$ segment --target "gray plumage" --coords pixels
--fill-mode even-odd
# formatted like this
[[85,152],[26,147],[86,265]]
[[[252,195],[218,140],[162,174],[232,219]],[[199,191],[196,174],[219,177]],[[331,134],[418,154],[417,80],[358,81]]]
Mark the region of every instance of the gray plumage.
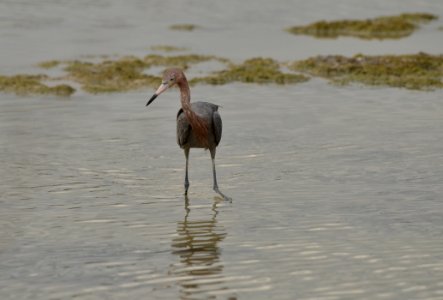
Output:
[[[209,149],[216,148],[219,144],[221,139],[222,133],[222,121],[219,113],[218,112],[218,106],[214,104],[206,102],[191,102],[191,108],[198,116],[206,121],[209,126],[209,134],[208,139],[209,145]],[[204,148],[198,141],[196,137],[193,133],[192,128],[182,108],[177,112],[177,142],[179,146],[183,149],[188,148]]]

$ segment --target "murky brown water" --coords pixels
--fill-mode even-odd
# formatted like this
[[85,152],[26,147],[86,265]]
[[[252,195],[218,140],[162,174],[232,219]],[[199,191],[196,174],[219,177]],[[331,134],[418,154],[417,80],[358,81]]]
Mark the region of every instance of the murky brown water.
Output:
[[[42,96],[20,97],[8,94],[0,94],[0,299],[427,299],[443,299],[443,91],[417,92],[398,89],[355,86],[337,88],[318,79],[300,85],[290,86],[232,84],[223,86],[195,86],[193,90],[194,100],[207,100],[219,104],[224,122],[224,135],[216,157],[220,189],[234,199],[232,203],[221,201],[212,190],[211,165],[208,151],[191,150],[189,200],[183,197],[184,155],[175,143],[175,115],[179,106],[177,90],[166,93],[148,109],[144,107],[151,90],[109,95],[91,95],[80,92],[68,100]],[[154,44],[171,44],[190,47],[197,51],[240,59],[260,55],[268,55],[278,59],[292,59],[313,54],[305,48],[290,55],[300,40],[276,31],[298,20],[309,21],[320,18],[333,9],[295,1],[302,9],[284,12],[288,2],[273,5],[224,7],[220,14],[206,15],[212,5],[193,2],[195,10],[185,16],[182,12],[185,8],[166,1],[147,3],[133,1],[133,6],[104,1],[83,1],[77,5],[67,1],[42,1],[39,8],[27,1],[2,1],[0,5],[2,15],[9,13],[1,33],[8,57],[1,56],[1,66],[5,73],[28,69],[27,65],[49,58],[70,58],[91,53],[141,53]],[[323,42],[312,39],[311,46],[332,45],[344,53],[380,51],[415,52],[416,47],[429,52],[441,52],[442,42],[428,40],[435,32],[428,28],[409,39],[383,43],[342,39]],[[357,17],[397,13],[399,1],[352,4],[356,1],[337,1],[335,16],[340,17],[351,13]],[[166,30],[169,24],[183,22],[206,24],[208,29],[185,37]],[[285,50],[248,35],[259,24],[274,34],[269,39],[286,40],[290,48]],[[437,0],[420,5],[402,1],[401,11],[443,11]],[[216,48],[215,37],[218,31],[224,39],[235,31],[234,41],[250,38],[240,44],[226,42],[226,48]],[[164,31],[167,38],[145,33],[155,30]],[[59,41],[76,47],[55,46]],[[30,37],[35,35],[47,37],[42,41]],[[156,15],[150,8],[162,6]],[[421,38],[428,43],[415,44]]]

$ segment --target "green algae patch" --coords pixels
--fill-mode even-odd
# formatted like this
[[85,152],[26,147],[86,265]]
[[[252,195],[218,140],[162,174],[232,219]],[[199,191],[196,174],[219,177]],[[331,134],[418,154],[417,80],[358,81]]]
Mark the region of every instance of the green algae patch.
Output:
[[189,83],[224,84],[236,81],[254,83],[268,83],[287,84],[305,81],[309,78],[301,75],[280,72],[280,64],[275,60],[268,58],[256,58],[250,59],[241,64],[233,64],[227,59],[209,55],[199,55],[195,54],[168,56],[149,54],[142,59],[135,57],[127,57],[114,61],[110,60],[106,60],[100,63],[82,62],[81,61],[69,62],[65,69],[69,74],[69,78],[82,84],[85,90],[92,93],[124,91],[150,86],[157,86],[161,80],[160,77],[144,74],[144,70],[154,67],[178,67],[186,70],[193,65],[204,62],[213,61],[217,61],[222,63],[227,66],[225,70],[215,72],[205,77],[193,78]]
[[75,89],[68,85],[64,84],[53,86],[48,86],[42,83],[43,80],[49,80],[48,76],[40,74],[41,75],[25,75],[3,76],[0,75],[0,91],[6,92],[15,93],[19,95],[40,94],[50,94],[60,96],[68,96],[75,92]]
[[357,82],[369,85],[381,85],[419,90],[430,90],[443,87],[443,55],[431,55],[424,53],[409,55],[396,55],[374,56],[358,55],[351,57],[346,57],[337,55],[321,56],[314,57],[304,60],[295,62],[290,65],[290,69],[299,71],[303,71],[315,76],[324,77],[330,79],[333,83],[346,84],[353,82]]
[[247,60],[240,64],[234,64],[228,59],[210,55],[189,54],[183,55],[166,55],[150,54],[142,58],[131,56],[123,57],[115,60],[107,59],[100,62],[83,61],[79,60],[73,61],[56,61],[44,62],[39,65],[43,68],[48,68],[55,66],[62,65],[64,70],[67,74],[62,79],[74,81],[81,84],[84,90],[91,93],[120,92],[149,87],[156,87],[161,80],[160,76],[151,75],[146,73],[149,69],[161,67],[167,68],[172,67],[178,67],[186,70],[195,64],[212,61],[221,63],[225,66],[223,70],[212,73],[205,77],[192,78],[190,84],[202,83],[218,85],[233,82],[240,82],[266,84],[266,83],[287,84],[302,82],[308,80],[306,76],[297,74],[285,73],[280,70],[282,64],[270,58],[255,58]]
[[179,67],[185,69],[189,69],[190,65],[205,61],[214,60],[225,61],[224,59],[213,56],[198,55],[194,54],[186,55],[167,56],[150,54],[142,58],[131,56],[125,57],[115,60],[106,60],[96,63],[81,61],[71,61],[65,62],[66,66],[64,69],[68,74],[68,78],[81,84],[83,89],[91,93],[116,92],[122,92],[151,86],[154,87],[158,85],[162,77],[150,75],[143,72],[152,67]]
[[82,84],[83,89],[91,93],[114,92],[126,91],[148,86],[153,86],[159,83],[160,77],[144,74],[143,71],[146,67],[146,63],[141,59],[134,57],[125,57],[118,60],[106,60],[99,63],[95,63],[78,61],[68,62],[68,63],[65,69],[69,74],[69,78]]
[[151,54],[146,56],[145,56],[143,60],[147,67],[158,66],[173,67],[177,67],[187,70],[190,66],[190,65],[208,61],[215,60],[223,62],[227,62],[227,60],[219,57],[208,55],[203,55],[193,54],[183,55],[167,56]]
[[193,24],[175,24],[170,26],[169,25],[169,29],[173,30],[182,31],[192,31],[199,27],[198,26]]
[[60,63],[61,65],[61,61],[55,60],[51,60],[49,61],[40,62],[38,65],[40,68],[48,69],[53,68],[59,65]]
[[47,93],[56,95],[61,96],[69,96],[75,92],[75,89],[69,85],[65,84],[59,84],[61,85],[57,85],[49,87],[48,86],[48,91]]
[[406,37],[413,33],[419,26],[421,24],[429,22],[438,18],[436,15],[425,13],[406,13],[396,16],[388,16],[371,19],[361,20],[353,20],[323,21],[316,22],[305,26],[296,26],[286,29],[291,33],[309,35],[319,38],[336,38],[340,36],[350,36],[365,39],[393,39]]
[[267,83],[286,84],[302,82],[309,80],[306,76],[297,74],[284,73],[280,71],[280,64],[276,61],[270,58],[258,58],[246,59],[242,64],[231,64],[227,70],[218,71],[206,77],[195,78],[190,82],[196,84],[194,83],[205,82],[203,83],[218,85],[233,82],[256,83],[263,84]]
[[165,52],[174,52],[185,51],[189,49],[183,47],[179,47],[167,45],[155,45],[150,47],[150,49],[154,51]]

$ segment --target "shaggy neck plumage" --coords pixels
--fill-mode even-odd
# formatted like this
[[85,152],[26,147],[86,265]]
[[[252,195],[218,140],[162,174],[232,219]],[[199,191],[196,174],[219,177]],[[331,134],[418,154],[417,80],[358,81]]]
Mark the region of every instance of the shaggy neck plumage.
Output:
[[184,75],[181,80],[177,82],[177,84],[180,90],[182,108],[190,124],[193,131],[199,142],[206,147],[209,147],[209,143],[207,139],[208,135],[208,126],[206,121],[200,117],[192,110],[191,103],[190,89],[187,81]]

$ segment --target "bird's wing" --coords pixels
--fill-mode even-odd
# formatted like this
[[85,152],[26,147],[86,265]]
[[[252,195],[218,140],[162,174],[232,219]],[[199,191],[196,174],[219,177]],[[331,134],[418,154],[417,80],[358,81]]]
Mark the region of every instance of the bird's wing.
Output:
[[177,142],[180,147],[187,143],[191,128],[189,123],[183,111],[183,109],[180,109],[177,114]]
[[222,133],[222,120],[218,111],[214,111],[213,114],[213,131],[216,145],[217,147],[221,139]]

